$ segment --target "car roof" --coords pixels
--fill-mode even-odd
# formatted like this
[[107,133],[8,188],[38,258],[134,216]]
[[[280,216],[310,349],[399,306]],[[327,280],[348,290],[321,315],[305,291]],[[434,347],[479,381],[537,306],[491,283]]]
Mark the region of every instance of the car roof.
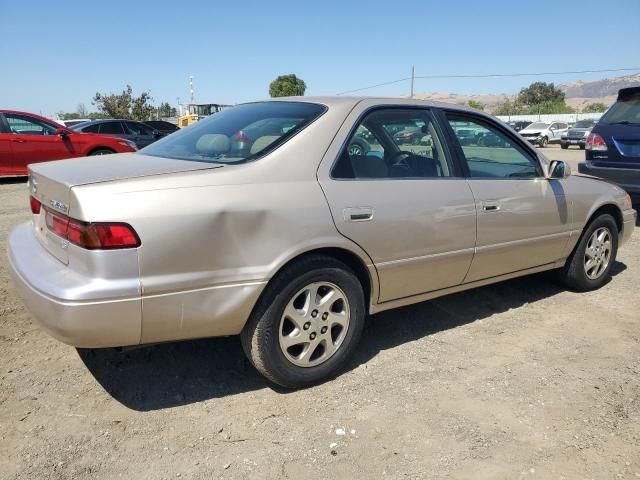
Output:
[[404,97],[377,97],[355,96],[296,96],[292,97],[280,97],[263,100],[258,100],[254,102],[245,102],[248,103],[256,103],[274,101],[302,102],[323,104],[329,107],[350,105],[354,107],[359,103],[364,101],[384,105],[400,105],[445,108],[478,113],[478,110],[463,105],[441,102],[426,100],[422,100]]
[[115,121],[127,121],[131,122],[144,123],[135,120],[125,119],[111,118],[107,118],[109,119],[97,119],[86,122],[85,123],[89,124],[89,123],[93,124],[100,123]]

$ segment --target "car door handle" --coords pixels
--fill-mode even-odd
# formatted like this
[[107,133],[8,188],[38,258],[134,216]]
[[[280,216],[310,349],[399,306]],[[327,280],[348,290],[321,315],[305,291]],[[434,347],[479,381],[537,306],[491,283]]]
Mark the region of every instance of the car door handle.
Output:
[[344,209],[344,217],[345,221],[358,222],[371,221],[373,218],[373,207],[349,207]]
[[498,201],[483,201],[482,204],[482,210],[486,212],[495,212],[500,211],[501,207],[500,202]]
[[18,138],[16,138],[12,139],[13,142],[20,143],[25,143],[26,141],[26,140]]

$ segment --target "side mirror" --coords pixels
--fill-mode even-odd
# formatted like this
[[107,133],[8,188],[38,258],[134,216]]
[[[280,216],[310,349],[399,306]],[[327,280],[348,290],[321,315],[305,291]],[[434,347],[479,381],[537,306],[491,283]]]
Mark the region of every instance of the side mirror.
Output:
[[156,130],[154,130],[153,135],[156,139],[160,138],[164,135],[162,133]]
[[550,163],[549,170],[548,179],[564,179],[571,175],[571,169],[568,163],[561,161],[554,160]]
[[56,134],[63,137],[69,135],[70,133],[67,129],[60,127],[59,126],[56,130]]

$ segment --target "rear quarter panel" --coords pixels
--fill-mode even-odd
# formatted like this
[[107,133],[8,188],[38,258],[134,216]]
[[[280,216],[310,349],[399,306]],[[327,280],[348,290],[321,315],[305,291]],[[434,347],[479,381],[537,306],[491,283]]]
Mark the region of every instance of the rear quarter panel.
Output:
[[338,247],[353,251],[369,266],[370,262],[364,251],[337,233],[324,196],[316,178],[316,171],[321,158],[335,132],[328,121],[314,129],[305,130],[267,157],[250,164],[224,167],[212,170],[158,176],[72,187],[70,207],[76,217],[88,221],[119,221],[131,224],[140,237],[139,261],[143,303],[142,343],[239,333],[268,280],[289,260],[308,251],[325,247]]

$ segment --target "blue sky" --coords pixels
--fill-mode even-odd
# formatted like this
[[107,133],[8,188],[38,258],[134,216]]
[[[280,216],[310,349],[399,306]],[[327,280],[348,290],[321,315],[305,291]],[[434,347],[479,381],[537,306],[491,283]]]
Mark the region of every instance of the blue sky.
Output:
[[[0,77],[0,108],[12,108],[51,115],[60,110],[74,111],[80,101],[90,108],[94,92],[117,92],[130,83],[136,92],[149,89],[156,102],[188,99],[188,76],[193,75],[197,101],[232,103],[268,97],[268,83],[279,74],[295,73],[308,83],[307,95],[332,94],[408,76],[414,63],[417,75],[442,74],[474,74],[602,69],[640,66],[640,0],[589,1],[538,0],[534,2],[504,1],[338,1],[307,2],[269,1],[120,1],[99,2],[67,0],[60,2],[33,0],[26,2],[4,2],[0,10],[0,55],[3,73]],[[540,78],[446,79],[418,80],[416,92],[439,91],[458,93],[513,93],[535,80],[562,82],[579,79],[595,79],[620,75],[612,74],[558,75]],[[408,82],[361,92],[367,95],[407,95]]]

